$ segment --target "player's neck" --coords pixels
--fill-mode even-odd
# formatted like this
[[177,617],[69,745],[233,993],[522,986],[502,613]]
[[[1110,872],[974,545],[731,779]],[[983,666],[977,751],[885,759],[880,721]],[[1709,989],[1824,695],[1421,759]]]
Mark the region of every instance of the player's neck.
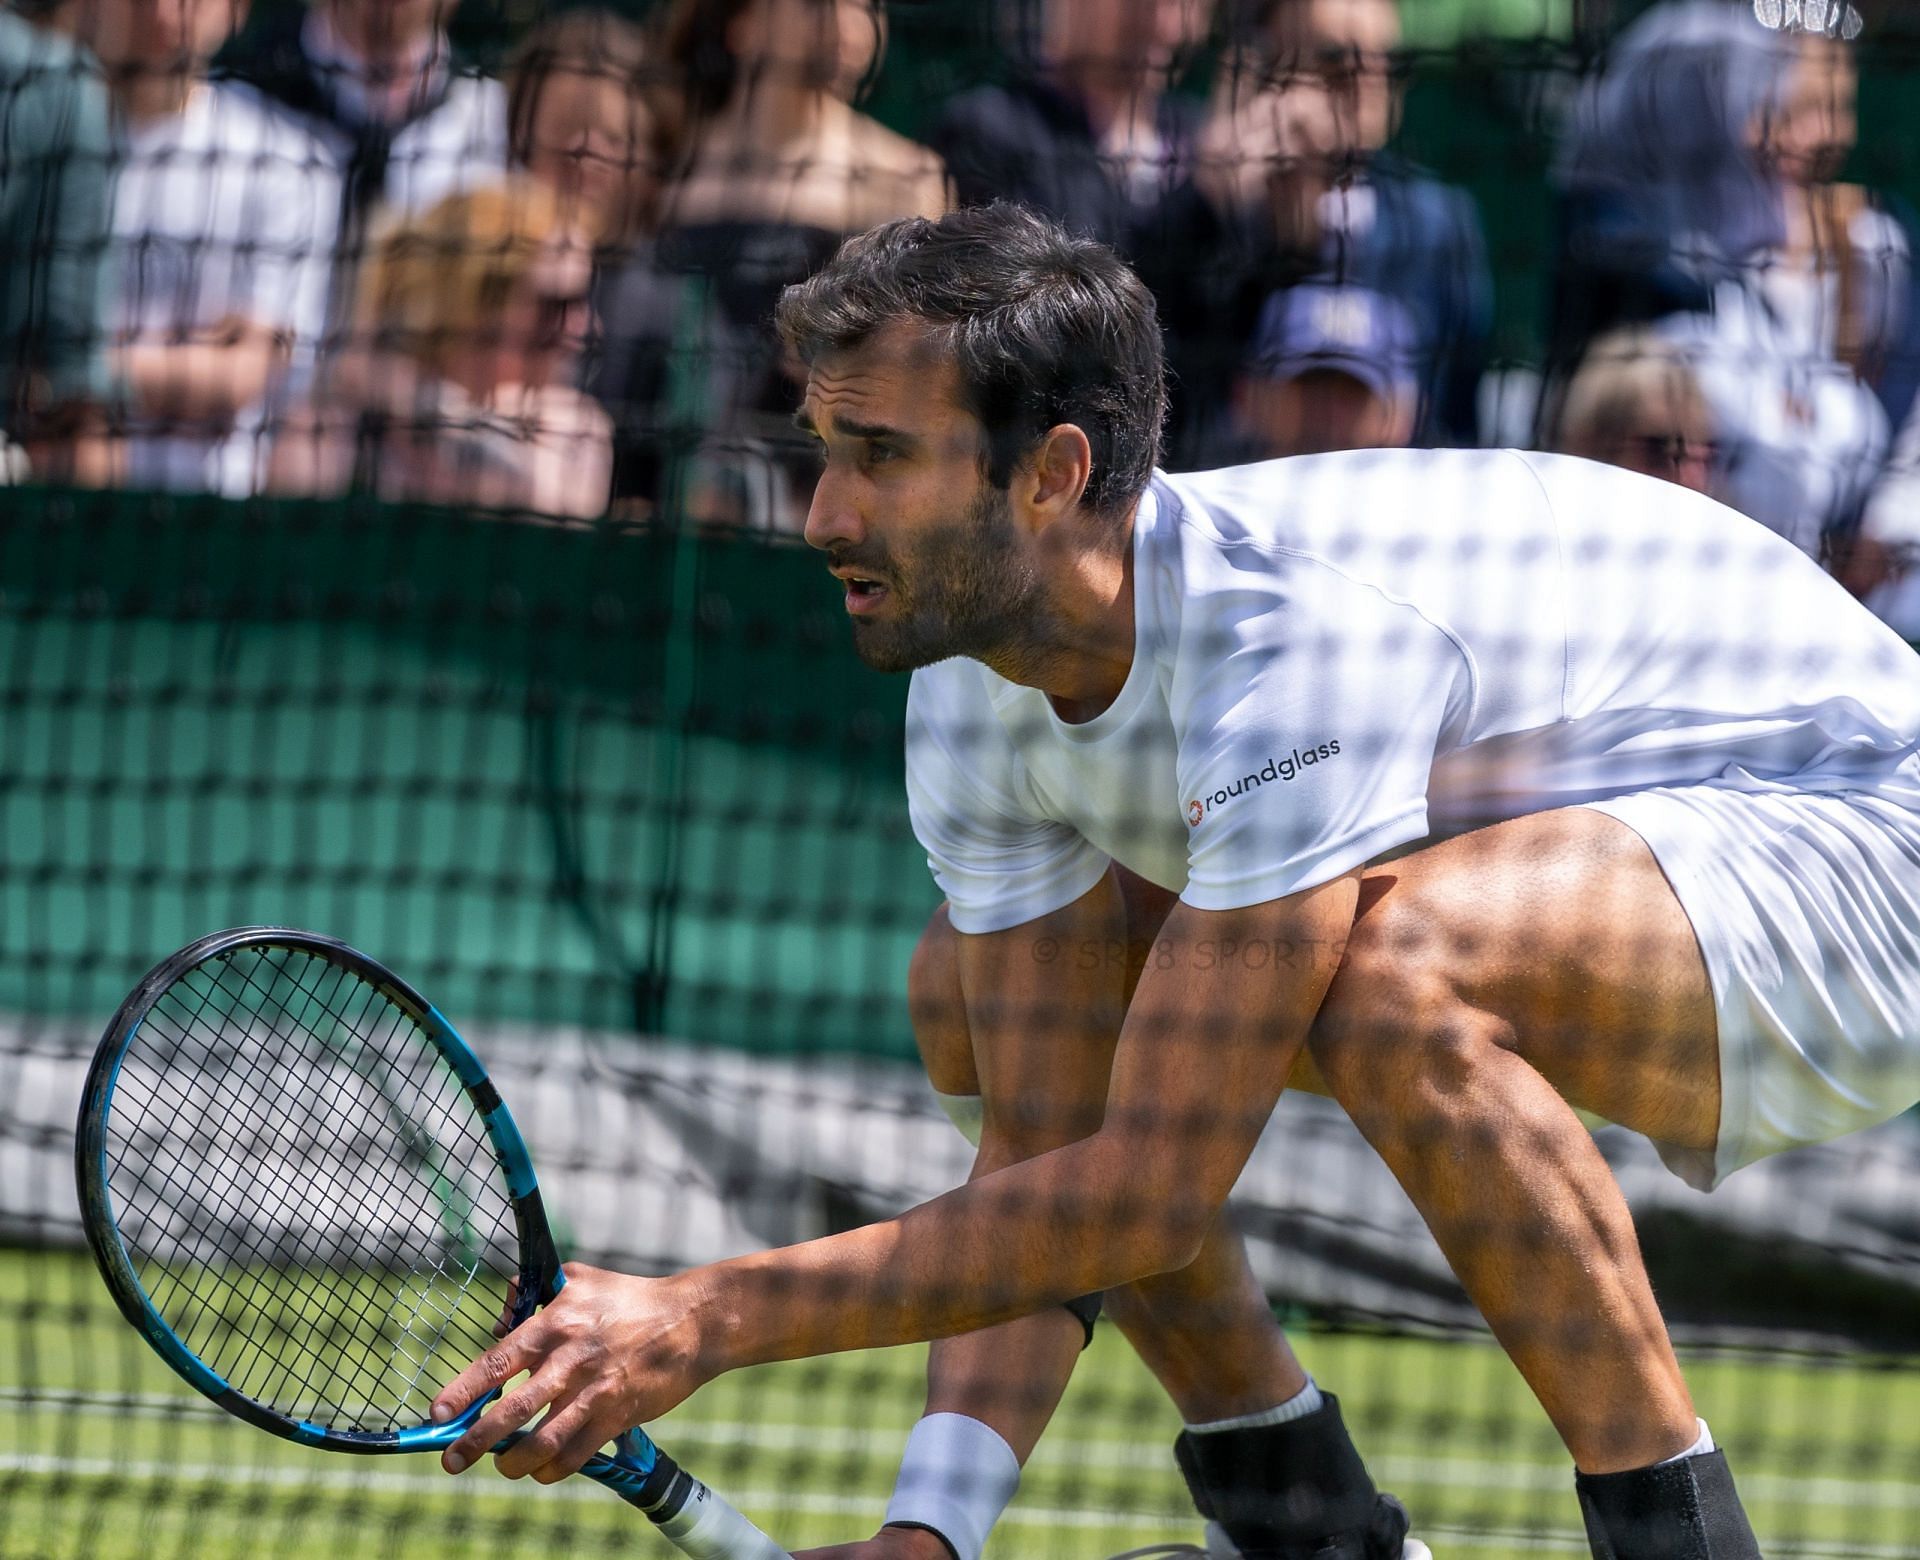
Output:
[[1121,549],[1081,549],[1060,558],[1050,571],[1047,631],[1009,659],[1019,664],[993,668],[1006,678],[1042,690],[1062,720],[1076,724],[1095,718],[1114,702],[1130,677],[1135,651],[1134,574],[1131,523]]

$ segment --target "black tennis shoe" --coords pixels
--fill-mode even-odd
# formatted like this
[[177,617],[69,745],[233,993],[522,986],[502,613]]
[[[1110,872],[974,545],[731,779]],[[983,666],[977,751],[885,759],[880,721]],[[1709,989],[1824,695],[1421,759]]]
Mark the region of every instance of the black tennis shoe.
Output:
[[1336,1396],[1323,1392],[1323,1404],[1313,1412],[1282,1424],[1181,1435],[1175,1443],[1176,1457],[1198,1511],[1208,1523],[1206,1548],[1190,1551],[1209,1560],[1432,1560],[1426,1544],[1408,1537],[1410,1523],[1405,1508],[1395,1497],[1378,1491],[1346,1429]]

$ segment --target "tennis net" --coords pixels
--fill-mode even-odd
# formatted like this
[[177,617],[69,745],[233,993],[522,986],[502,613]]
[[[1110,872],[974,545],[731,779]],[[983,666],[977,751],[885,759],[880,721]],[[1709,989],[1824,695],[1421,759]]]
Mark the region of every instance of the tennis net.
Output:
[[[665,1553],[632,1513],[593,1487],[514,1488],[485,1473],[453,1486],[426,1459],[336,1459],[271,1441],[191,1394],[120,1320],[85,1251],[73,1189],[72,1138],[82,1079],[105,1018],[158,958],[215,927],[271,922],[335,934],[400,971],[473,1041],[526,1134],[566,1256],[652,1273],[860,1226],[958,1185],[972,1161],[916,1061],[904,972],[938,896],[908,821],[903,772],[906,684],[861,665],[819,561],[793,537],[807,484],[788,424],[793,387],[759,324],[779,285],[829,251],[817,234],[674,229],[642,179],[615,224],[647,267],[603,267],[595,304],[633,328],[598,339],[583,366],[611,426],[564,409],[551,442],[442,389],[400,407],[359,384],[345,436],[298,419],[329,337],[487,334],[459,290],[498,283],[454,265],[487,228],[503,252],[544,253],[524,229],[557,220],[544,195],[458,208],[396,245],[387,222],[436,210],[394,140],[387,213],[340,204],[338,227],[228,235],[229,287],[282,261],[279,389],[198,451],[205,493],[169,478],[188,443],[93,382],[96,353],[23,304],[30,373],[6,379],[6,473],[86,477],[89,454],[120,449],[119,487],[0,486],[0,1557]],[[1759,1163],[1705,1200],[1670,1175],[1643,1138],[1601,1130],[1696,1395],[1734,1461],[1769,1556],[1920,1555],[1920,1134],[1911,1115],[1834,1145]],[[1234,1206],[1258,1277],[1317,1377],[1339,1393],[1370,1466],[1445,1560],[1585,1552],[1565,1452],[1390,1173],[1330,1101],[1288,1094],[1239,1185]],[[1455,385],[1428,363],[1420,397],[1496,442],[1548,438],[1576,319],[1548,297],[1580,255],[1557,252],[1550,185],[1558,114],[1634,5],[1406,1],[1390,76],[1402,145],[1478,201],[1488,274],[1434,300],[1480,332]],[[722,1379],[659,1427],[663,1445],[795,1549],[862,1536],[878,1521],[924,1387],[922,1348],[761,1369]],[[1102,1323],[988,1557],[1089,1560],[1200,1529],[1169,1449],[1180,1418],[1112,1324]],[[626,168],[673,155],[688,88],[624,22],[561,23],[569,7],[467,3],[454,19],[459,94],[494,72],[502,127],[558,78],[576,105],[606,71],[656,118],[624,126]],[[895,4],[891,51],[861,101],[895,128],[931,136],[943,106],[1014,71],[1055,5]],[[1243,296],[1312,282],[1293,255],[1234,268],[1233,244],[1186,250],[1160,236],[1162,306],[1184,384],[1221,379],[1216,353],[1289,326]],[[1894,10],[1864,1],[1862,136],[1849,170],[1881,191],[1920,195],[1912,47]],[[178,331],[161,316],[222,243],[160,232],[115,261],[146,313],[111,329],[237,351],[224,307]],[[1286,7],[1231,5],[1193,51],[1167,132],[1199,122],[1231,57],[1226,33]],[[120,254],[100,233],[0,238],[0,282]],[[1229,391],[1207,406],[1177,400],[1170,435],[1183,462],[1219,456],[1217,417],[1254,403]],[[283,214],[320,197],[273,140],[248,151]],[[607,125],[556,123],[562,171],[591,165]],[[428,402],[440,454],[418,461],[400,423]],[[190,144],[143,168],[152,189],[195,155]],[[589,469],[599,504],[581,514],[568,478]],[[1687,429],[1666,428],[1662,452],[1689,459]],[[43,174],[0,165],[0,195]],[[297,12],[260,1],[256,30]],[[1876,372],[1909,373],[1893,341]],[[314,464],[272,467],[277,444]]]

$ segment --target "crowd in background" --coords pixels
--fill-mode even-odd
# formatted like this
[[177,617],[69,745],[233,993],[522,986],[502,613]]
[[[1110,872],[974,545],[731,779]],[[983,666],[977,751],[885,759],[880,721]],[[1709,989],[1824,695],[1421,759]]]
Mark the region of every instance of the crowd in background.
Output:
[[0,367],[5,477],[227,494],[371,495],[578,518],[667,514],[705,525],[797,530],[810,460],[790,426],[799,383],[770,328],[775,299],[851,232],[996,197],[1025,201],[1126,253],[1159,299],[1174,381],[1167,464],[1191,467],[1347,448],[1525,439],[1710,491],[1825,561],[1910,637],[1920,637],[1920,305],[1913,219],[1895,201],[1838,177],[1853,144],[1858,13],[1826,0],[1661,0],[1632,24],[1570,96],[1558,145],[1548,347],[1540,373],[1487,372],[1494,289],[1474,200],[1396,155],[1402,20],[1395,0],[1053,0],[1009,9],[1003,73],[946,101],[920,145],[860,110],[887,50],[883,0],[664,0],[646,18],[556,0],[492,77],[454,60],[445,0],[313,0],[246,15],[245,0],[20,0],[0,14]]

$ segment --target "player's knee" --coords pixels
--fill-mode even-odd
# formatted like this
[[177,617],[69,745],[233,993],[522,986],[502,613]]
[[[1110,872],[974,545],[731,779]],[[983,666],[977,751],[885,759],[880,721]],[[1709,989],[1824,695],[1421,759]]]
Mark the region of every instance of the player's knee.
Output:
[[1309,1037],[1309,1053],[1328,1089],[1345,1103],[1356,1093],[1375,1097],[1399,1087],[1447,1088],[1447,1077],[1468,1064],[1477,1047],[1502,1043],[1497,1024],[1469,1003],[1464,993],[1463,948],[1437,907],[1423,903],[1420,894],[1384,878],[1368,880],[1339,966]]
[[931,1085],[944,1096],[976,1096],[980,1091],[959,971],[957,934],[952,927],[944,903],[930,919],[911,957],[907,981],[908,1006],[915,1041]]

